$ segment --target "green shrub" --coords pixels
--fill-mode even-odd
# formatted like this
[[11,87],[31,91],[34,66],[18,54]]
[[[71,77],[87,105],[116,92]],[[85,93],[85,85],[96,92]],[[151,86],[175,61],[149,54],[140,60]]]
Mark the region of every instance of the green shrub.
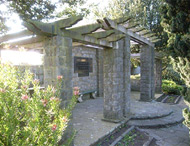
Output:
[[[60,89],[62,82],[62,77],[60,76],[58,77],[57,86],[56,88],[52,86],[48,86],[46,89],[42,90],[39,89],[39,80],[33,80],[32,74],[27,71],[24,75],[20,75],[18,70],[14,67],[10,65],[6,64],[2,64],[0,63],[0,145],[3,146],[40,146],[56,146],[60,140],[67,126],[71,112],[76,102],[76,97],[73,97],[68,107],[64,109],[60,109],[60,105],[61,101],[60,96]],[[34,92],[31,96],[28,90],[27,90],[32,83],[34,90]]]
[[140,80],[141,78],[140,74],[136,75],[131,75],[130,78],[134,80]]
[[167,80],[163,80],[162,83],[162,89],[165,94],[171,94],[180,95],[180,94],[183,89],[183,87],[179,85],[178,85],[173,81]]

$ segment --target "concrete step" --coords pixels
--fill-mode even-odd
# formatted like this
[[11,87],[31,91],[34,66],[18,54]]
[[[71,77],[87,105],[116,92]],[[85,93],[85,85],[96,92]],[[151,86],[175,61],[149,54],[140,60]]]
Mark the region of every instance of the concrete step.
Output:
[[130,125],[137,126],[141,128],[162,128],[172,126],[180,123],[183,122],[184,119],[182,115],[182,110],[180,108],[174,107],[176,108],[170,108],[174,111],[172,113],[166,116],[158,118],[150,119],[145,119],[139,120],[141,119],[136,120],[132,119],[127,123]]
[[144,102],[134,101],[131,105],[132,109],[131,107],[131,115],[132,113],[131,117],[133,117],[130,119],[136,120],[140,120],[153,119],[165,117],[173,113],[173,111],[169,105],[163,103],[157,102]]

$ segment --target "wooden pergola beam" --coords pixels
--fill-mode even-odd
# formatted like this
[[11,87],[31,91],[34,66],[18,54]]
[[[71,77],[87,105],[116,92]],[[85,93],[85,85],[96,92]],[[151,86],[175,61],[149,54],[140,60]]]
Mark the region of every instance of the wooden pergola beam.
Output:
[[152,41],[158,39],[158,37],[156,36],[152,37],[150,37],[149,40]]
[[112,35],[104,40],[107,40],[109,42],[115,42],[120,40],[126,37],[127,36],[123,34],[119,34],[117,35]]
[[134,38],[134,41],[137,40],[142,43],[147,44],[151,46],[154,46],[154,44],[148,40],[144,38],[138,34],[135,33],[130,30],[128,30],[124,27],[123,26],[118,24],[112,20],[111,20],[108,18],[104,18],[105,22],[110,28],[115,29],[128,35],[132,38]]
[[50,23],[50,24],[55,26],[60,29],[62,29],[70,27],[82,20],[84,18],[81,16],[72,16],[72,17],[64,19],[59,20],[52,23]]
[[69,29],[67,30],[70,30],[84,35],[85,34],[89,34],[93,32],[102,27],[100,24],[96,23],[95,24],[91,24],[83,26],[81,26]]
[[149,38],[157,35],[155,34],[157,33],[152,33],[144,35],[144,37]]
[[96,38],[99,39],[105,38],[110,36],[111,35],[115,33],[115,31],[113,30],[106,30],[108,31],[97,32],[89,34],[88,35]]
[[121,17],[123,18],[114,19],[115,22],[119,24],[125,23],[126,22],[132,19],[132,17]]
[[[42,26],[40,22],[36,22],[30,21],[29,26],[27,22],[26,25],[26,27],[30,27],[29,28],[32,32],[36,32],[40,35],[44,35],[49,36],[59,35],[65,37],[69,37],[77,41],[79,41],[91,44],[105,47],[110,48],[117,48],[117,44],[116,46],[115,43],[109,43],[108,41],[104,40],[99,40],[96,38],[91,36],[85,35],[82,34],[74,31],[71,30],[73,29],[65,30],[67,29],[62,29],[54,31],[56,29],[52,29],[52,26],[49,24],[44,24],[44,22]],[[101,25],[99,24],[95,26],[99,27]],[[91,28],[88,29],[92,30]]]
[[161,39],[156,39],[152,41],[151,42],[155,43],[161,41]]
[[148,30],[144,30],[141,32],[139,32],[139,34],[144,36],[145,35],[152,33],[152,32]]
[[33,32],[31,32],[27,30],[24,30],[22,31],[10,34],[5,35],[0,37],[0,43],[2,43],[10,40],[19,38],[24,37],[31,35],[33,35]]
[[105,40],[98,39],[94,37],[86,35],[82,35],[82,34],[69,30],[62,30],[61,34],[58,34],[64,37],[69,37],[73,39],[75,40],[73,41],[86,43],[90,44],[104,47],[109,48],[113,48],[118,49],[118,46],[117,42],[113,42],[111,43]]
[[146,28],[142,27],[138,27],[140,28],[135,28],[130,30],[133,31],[135,33],[140,32],[144,30],[146,30]]

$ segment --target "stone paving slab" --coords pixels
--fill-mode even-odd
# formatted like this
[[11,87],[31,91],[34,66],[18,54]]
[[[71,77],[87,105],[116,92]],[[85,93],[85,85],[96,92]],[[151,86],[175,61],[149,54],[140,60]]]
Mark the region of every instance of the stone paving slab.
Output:
[[75,146],[88,146],[99,139],[100,138],[108,133],[113,129],[120,125],[119,123],[111,123],[100,120],[103,118],[103,99],[101,98],[96,98],[98,99],[87,100],[82,103],[76,105],[76,107],[73,112],[73,121],[74,127],[77,131],[76,137],[74,143]]
[[190,143],[189,138],[189,132],[188,128],[183,125],[184,124],[181,124],[167,128],[153,129],[143,129],[143,131],[147,132],[151,136],[155,137],[158,141],[156,143],[160,146],[189,146]]

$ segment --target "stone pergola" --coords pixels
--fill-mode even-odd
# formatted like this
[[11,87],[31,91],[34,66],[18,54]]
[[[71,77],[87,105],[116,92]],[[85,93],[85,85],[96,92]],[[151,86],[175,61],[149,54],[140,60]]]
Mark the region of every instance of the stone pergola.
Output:
[[63,87],[61,92],[63,100],[66,104],[72,96],[73,92],[72,87],[72,46],[73,42],[88,44],[101,47],[104,49],[98,49],[98,53],[103,53],[103,57],[99,57],[99,63],[103,63],[103,70],[99,69],[98,74],[98,89],[99,95],[104,97],[104,112],[103,110],[104,120],[114,122],[118,122],[129,116],[130,112],[130,76],[131,72],[130,63],[131,52],[130,47],[130,42],[134,41],[142,46],[141,53],[141,93],[140,97],[141,101],[151,101],[154,97],[155,88],[154,85],[154,43],[160,40],[155,35],[155,34],[142,27],[138,27],[136,23],[133,23],[132,18],[128,17],[113,20],[106,18],[99,20],[95,23],[77,27],[72,26],[82,19],[83,18],[79,16],[60,20],[51,23],[46,23],[29,20],[23,24],[29,29],[17,33],[0,37],[0,44],[11,39],[33,35],[30,39],[15,43],[11,43],[11,45],[17,45],[30,44],[36,42],[41,42],[41,48],[43,48],[44,54],[44,77],[45,85],[54,84],[58,75],[62,75],[64,79]]

